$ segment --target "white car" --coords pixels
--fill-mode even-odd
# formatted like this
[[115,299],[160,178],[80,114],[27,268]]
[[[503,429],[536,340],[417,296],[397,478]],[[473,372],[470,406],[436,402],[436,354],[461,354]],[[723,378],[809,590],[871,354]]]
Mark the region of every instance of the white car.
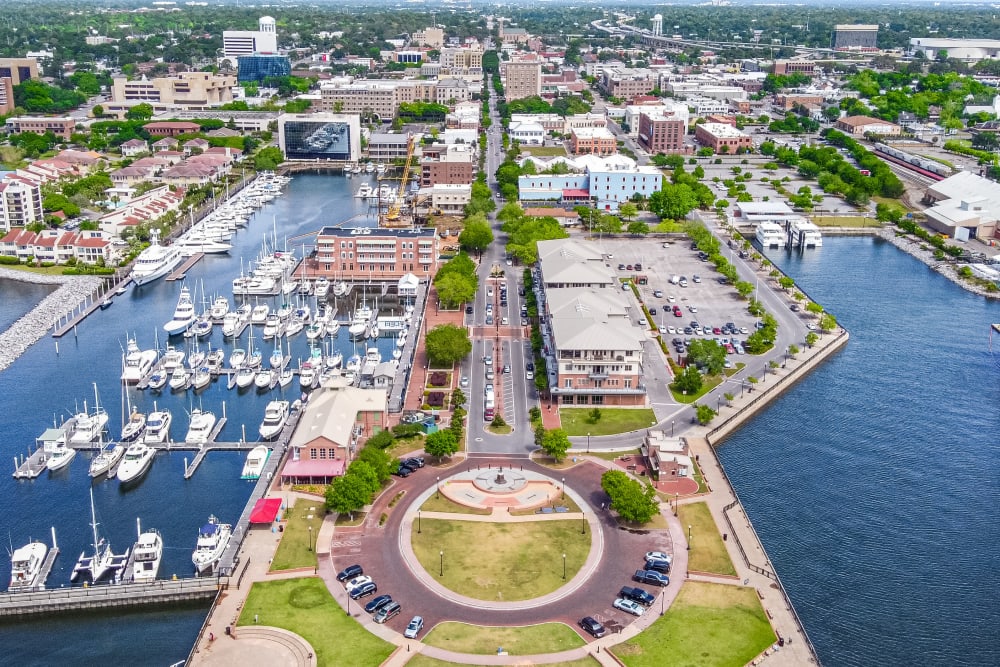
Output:
[[747,327],[740,327],[740,329],[739,330],[741,334],[745,335],[749,333],[749,331]]
[[693,305],[689,305],[688,308],[690,313],[697,313],[698,311],[697,307]]
[[672,556],[661,551],[650,551],[645,554],[646,560],[662,560],[672,564]]
[[676,298],[674,295],[670,295],[667,297],[667,301],[670,303],[674,303],[676,302]]
[[410,622],[404,632],[404,637],[410,639],[416,638],[424,626],[424,622],[421,616],[415,616]]
[[364,584],[373,582],[372,577],[366,575],[362,575],[345,582],[345,590],[350,591]]
[[460,386],[464,388],[469,386],[469,380],[468,376],[463,376],[460,381]]
[[621,610],[638,617],[642,615],[645,610],[640,604],[632,600],[621,598],[616,598],[613,604],[614,607]]
[[658,328],[658,332],[661,334],[667,334],[668,332],[668,328],[662,326]]

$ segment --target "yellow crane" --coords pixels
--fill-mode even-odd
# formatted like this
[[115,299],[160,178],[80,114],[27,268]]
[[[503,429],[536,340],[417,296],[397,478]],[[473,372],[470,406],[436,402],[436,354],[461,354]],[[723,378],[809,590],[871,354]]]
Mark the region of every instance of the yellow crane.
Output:
[[411,167],[414,150],[416,143],[412,134],[408,141],[408,151],[406,160],[402,174],[400,184],[395,199],[389,206],[384,219],[386,225],[391,225],[399,221],[401,210],[405,200],[407,183]]

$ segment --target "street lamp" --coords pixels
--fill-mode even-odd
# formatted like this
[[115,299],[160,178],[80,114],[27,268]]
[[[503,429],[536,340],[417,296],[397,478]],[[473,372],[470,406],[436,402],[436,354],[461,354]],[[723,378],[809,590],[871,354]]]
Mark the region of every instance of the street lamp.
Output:
[[566,580],[567,571],[566,570],[566,554],[564,553],[562,554],[563,562],[563,577],[562,575],[563,580]]
[[676,491],[675,494],[674,515],[674,517],[678,516],[678,505],[679,495]]
[[585,515],[581,510],[581,534],[585,534],[586,522]]
[[673,420],[671,420],[671,437],[674,437],[674,427],[675,421]]
[[418,534],[422,533],[421,532],[421,512],[422,511],[418,510]]
[[589,455],[590,451],[590,439],[591,435],[589,431],[587,434],[587,452]]
[[661,595],[661,610],[660,615],[663,616],[665,612],[665,590]]
[[691,541],[692,537],[691,533],[692,531],[692,527],[689,523],[688,530],[688,535],[687,550],[690,551],[691,549]]
[[440,576],[443,577],[443,551],[442,549],[439,553],[440,557]]
[[562,477],[561,482],[562,480],[562,485],[561,498],[565,498],[565,477]]
[[439,498],[440,488],[440,476],[437,476],[436,493],[436,498]]
[[309,551],[313,551],[313,547],[312,536],[313,527],[311,524],[308,526],[309,532]]

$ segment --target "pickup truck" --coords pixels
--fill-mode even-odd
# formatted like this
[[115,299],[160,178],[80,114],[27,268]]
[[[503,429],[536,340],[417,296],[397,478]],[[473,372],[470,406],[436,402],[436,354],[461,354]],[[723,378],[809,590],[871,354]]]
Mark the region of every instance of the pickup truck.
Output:
[[623,586],[619,593],[618,597],[629,599],[633,600],[647,607],[653,604],[656,598],[651,594],[643,589],[637,587]]

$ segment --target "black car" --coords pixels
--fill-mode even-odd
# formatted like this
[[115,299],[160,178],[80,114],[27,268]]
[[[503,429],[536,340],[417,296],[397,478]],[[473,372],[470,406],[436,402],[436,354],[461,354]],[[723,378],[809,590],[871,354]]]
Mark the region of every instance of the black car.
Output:
[[624,586],[619,592],[618,597],[634,600],[636,602],[648,607],[654,603],[656,598],[651,594],[643,589],[636,587]]
[[600,638],[605,635],[606,631],[603,625],[592,617],[588,616],[583,618],[579,622],[579,624],[582,629],[596,638]]
[[657,308],[655,307],[650,307],[649,310],[650,315],[651,315],[655,316],[657,313]]
[[465,310],[466,314],[473,314],[473,306],[469,305],[467,305]]
[[408,477],[413,471],[413,469],[405,465],[401,464],[398,468],[393,474],[394,474],[402,478]]
[[354,578],[363,574],[363,567],[359,564],[354,564],[341,571],[336,577],[339,582],[343,582]]
[[666,574],[670,573],[670,564],[668,561],[657,559],[647,559],[645,562],[645,566],[646,570],[652,570]]
[[383,594],[373,599],[365,605],[365,611],[370,614],[373,614],[383,607],[392,602],[391,596],[387,594]]
[[669,585],[669,579],[666,575],[656,571],[650,570],[637,570],[633,576],[634,581],[641,583],[663,586]]
[[367,582],[350,590],[349,593],[350,597],[355,600],[372,595],[377,591],[377,585],[373,582]]
[[527,362],[525,366],[526,370],[530,371],[534,371],[535,369],[533,362]]
[[421,468],[425,466],[425,460],[421,457],[412,457],[404,460],[402,464],[414,470]]

